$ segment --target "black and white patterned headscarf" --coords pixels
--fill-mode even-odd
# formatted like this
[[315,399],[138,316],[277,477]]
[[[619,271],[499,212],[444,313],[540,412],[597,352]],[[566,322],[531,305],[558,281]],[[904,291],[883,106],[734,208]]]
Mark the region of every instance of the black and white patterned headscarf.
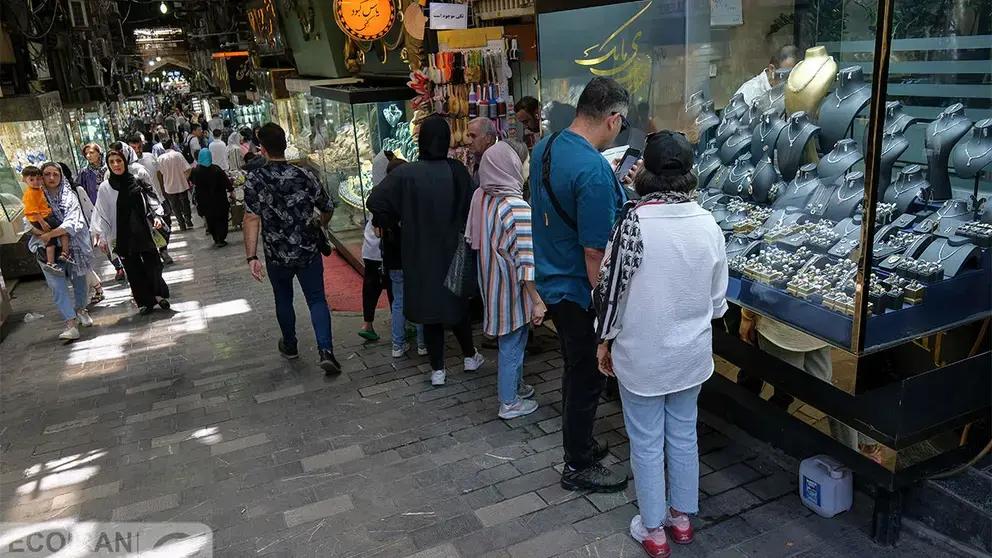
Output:
[[642,262],[644,247],[636,209],[645,205],[686,203],[693,200],[695,192],[656,192],[647,195],[639,200],[626,202],[614,226],[605,250],[605,255],[601,264],[598,282],[592,293],[593,303],[597,318],[596,331],[600,342],[614,339],[621,329],[617,319],[622,315],[630,282]]

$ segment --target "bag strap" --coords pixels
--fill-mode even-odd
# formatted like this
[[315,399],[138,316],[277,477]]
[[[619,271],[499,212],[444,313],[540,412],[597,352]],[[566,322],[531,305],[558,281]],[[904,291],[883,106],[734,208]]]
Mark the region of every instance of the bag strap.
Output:
[[542,186],[552,205],[559,218],[568,226],[573,230],[577,232],[577,224],[575,220],[565,212],[558,199],[554,193],[550,185],[551,158],[552,146],[562,131],[558,131],[551,135],[542,155]]

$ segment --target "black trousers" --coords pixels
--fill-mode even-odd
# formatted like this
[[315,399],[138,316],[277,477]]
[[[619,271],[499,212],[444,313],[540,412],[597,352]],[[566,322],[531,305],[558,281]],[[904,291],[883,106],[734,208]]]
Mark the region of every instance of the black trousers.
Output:
[[562,428],[565,463],[575,469],[582,469],[594,464],[593,451],[594,447],[593,430],[599,400],[605,385],[605,377],[599,371],[596,357],[597,341],[594,324],[595,314],[592,309],[584,309],[574,302],[564,301],[549,305],[549,313],[556,327],[564,363],[564,372],[562,380]]
[[130,285],[133,297],[139,307],[150,307],[156,304],[156,297],[169,298],[169,289],[162,277],[163,265],[158,252],[138,252],[122,255],[121,259]]
[[383,289],[386,290],[389,303],[392,304],[393,300],[392,284],[387,273],[384,270],[381,261],[363,259],[365,269],[363,281],[362,299],[363,301],[363,313],[364,321],[370,323],[374,321],[375,312],[378,301]]
[[173,213],[182,229],[192,226],[191,210],[189,194],[189,191],[185,191],[178,194],[166,194]]
[[228,223],[229,221],[227,212],[222,213],[218,211],[205,217],[206,224],[208,232],[212,237],[215,243],[225,242],[228,235]]
[[[427,324],[423,326],[425,343],[427,347],[432,370],[444,370],[444,330],[446,326],[439,324]],[[453,326],[447,326],[456,337],[465,358],[474,357],[476,350],[473,343],[470,320],[466,317],[462,322]]]

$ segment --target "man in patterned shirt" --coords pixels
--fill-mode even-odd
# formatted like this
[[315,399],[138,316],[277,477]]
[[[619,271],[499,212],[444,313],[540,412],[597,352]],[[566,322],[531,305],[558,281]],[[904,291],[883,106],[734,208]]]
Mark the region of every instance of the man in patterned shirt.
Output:
[[267,270],[274,293],[277,319],[282,333],[278,346],[280,354],[287,359],[298,358],[293,297],[293,277],[297,278],[304,294],[317,340],[320,365],[328,375],[339,374],[341,369],[333,354],[331,331],[331,315],[324,296],[322,259],[318,249],[319,231],[315,222],[315,211],[319,211],[319,226],[326,226],[332,216],[333,204],[317,178],[308,170],[287,162],[284,155],[287,144],[285,131],[277,124],[269,123],[261,128],[258,135],[267,164],[249,173],[245,189],[245,214],[243,228],[247,259],[252,276],[260,282],[265,274],[256,253],[260,226]]

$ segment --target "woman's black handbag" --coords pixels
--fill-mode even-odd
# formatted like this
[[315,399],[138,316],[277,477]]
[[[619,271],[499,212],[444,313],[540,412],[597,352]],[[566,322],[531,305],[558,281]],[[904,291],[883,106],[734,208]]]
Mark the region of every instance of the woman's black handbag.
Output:
[[477,280],[477,254],[464,239],[464,233],[459,233],[459,242],[451,261],[445,278],[444,285],[451,293],[460,298],[469,298],[476,292]]

